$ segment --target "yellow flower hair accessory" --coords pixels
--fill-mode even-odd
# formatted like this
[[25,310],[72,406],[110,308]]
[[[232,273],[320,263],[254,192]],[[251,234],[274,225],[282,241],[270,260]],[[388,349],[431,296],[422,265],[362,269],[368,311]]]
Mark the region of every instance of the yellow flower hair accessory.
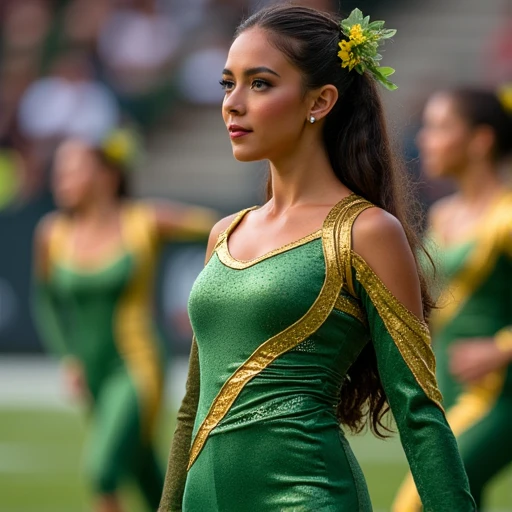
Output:
[[349,40],[342,40],[339,44],[340,49],[338,56],[342,62],[342,68],[347,68],[351,72],[354,68],[359,74],[363,74],[366,70],[370,72],[376,80],[389,90],[394,90],[398,87],[387,78],[396,71],[390,67],[381,67],[379,63],[382,57],[378,52],[378,47],[384,40],[392,37],[396,34],[396,30],[388,29],[384,29],[385,21],[375,21],[370,23],[370,16],[364,17],[361,11],[357,8],[353,10],[348,18],[341,21],[341,30],[343,34]]
[[106,158],[115,165],[125,169],[130,170],[134,168],[139,160],[141,149],[141,141],[136,131],[132,128],[125,127],[116,129],[107,136],[103,141],[100,148]]

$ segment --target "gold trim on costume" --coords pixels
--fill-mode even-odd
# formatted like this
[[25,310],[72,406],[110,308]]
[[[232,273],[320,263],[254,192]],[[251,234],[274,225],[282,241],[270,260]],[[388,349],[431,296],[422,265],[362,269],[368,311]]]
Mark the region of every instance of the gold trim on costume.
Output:
[[353,317],[361,322],[362,324],[367,325],[367,320],[365,315],[361,307],[354,298],[351,298],[340,294],[335,304],[334,309],[347,314]]
[[253,207],[242,211],[238,214],[231,224],[219,237],[215,249],[220,260],[224,265],[237,270],[242,270],[252,266],[260,262],[287,251],[310,242],[316,239],[321,238],[322,234],[322,228],[299,239],[250,260],[240,260],[232,256],[229,250],[228,241],[230,235],[247,213],[258,207]]
[[[323,324],[330,314],[340,294],[343,284],[343,280],[337,256],[338,249],[347,243],[347,236],[341,241],[339,225],[351,225],[359,213],[372,205],[366,201],[354,195],[349,195],[332,208],[324,222],[322,232],[322,239],[326,270],[323,286],[313,305],[301,319],[260,345],[253,353],[226,381],[212,403],[210,409],[198,430],[191,447],[188,469],[192,466],[205,444],[210,433],[226,415],[246,384],[272,363],[276,358],[297,346],[313,333]],[[350,229],[345,229],[343,233],[348,233],[348,243],[350,243]],[[226,247],[224,242],[219,248]]]
[[483,227],[480,235],[475,238],[476,243],[475,247],[460,270],[456,273],[445,287],[438,302],[441,308],[433,311],[431,325],[436,331],[441,329],[454,319],[469,298],[482,283],[495,266],[499,253],[507,248],[502,246],[511,235],[510,230],[512,221],[508,221],[508,230],[506,220],[511,218],[510,207],[512,203],[512,193],[507,191],[497,199],[487,221]]
[[139,205],[129,205],[127,209],[122,228],[128,248],[135,258],[135,275],[122,295],[114,317],[115,340],[119,351],[126,364],[138,390],[143,433],[146,438],[150,435],[159,411],[163,392],[163,373],[160,363],[160,356],[154,337],[151,310],[153,273],[156,266],[157,250],[152,233],[148,228],[150,221],[149,212]]
[[352,252],[352,264],[356,272],[357,279],[364,287],[390,335],[416,380],[427,396],[441,409],[442,396],[438,388],[435,373],[435,358],[431,347],[429,331],[427,325],[413,314],[400,302],[394,296],[358,253]]
[[61,260],[66,252],[66,246],[68,227],[68,221],[65,215],[57,213],[51,229],[49,238],[48,253],[49,263],[50,267]]

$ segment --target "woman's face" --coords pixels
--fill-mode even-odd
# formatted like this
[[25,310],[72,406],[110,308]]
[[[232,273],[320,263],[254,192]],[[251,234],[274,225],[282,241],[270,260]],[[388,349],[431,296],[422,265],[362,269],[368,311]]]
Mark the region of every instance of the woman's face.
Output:
[[298,144],[308,116],[308,105],[303,91],[301,74],[286,58],[284,54],[272,46],[268,40],[268,34],[262,29],[255,27],[245,31],[234,41],[230,49],[222,80],[225,93],[222,112],[224,121],[229,131],[235,158],[241,161],[253,161],[265,159],[276,161],[293,153]]
[[99,176],[98,166],[94,155],[88,147],[83,142],[70,140],[63,143],[58,149],[56,153],[53,171],[52,182],[53,195],[58,207],[68,210],[73,210],[81,207],[94,198],[98,183],[97,182]]
[[449,95],[440,93],[431,97],[425,108],[423,116],[423,126],[418,136],[418,143],[422,166],[427,175],[432,178],[451,177],[461,174],[467,166],[470,159],[470,148],[472,137],[472,129],[464,119],[458,114],[453,100]]

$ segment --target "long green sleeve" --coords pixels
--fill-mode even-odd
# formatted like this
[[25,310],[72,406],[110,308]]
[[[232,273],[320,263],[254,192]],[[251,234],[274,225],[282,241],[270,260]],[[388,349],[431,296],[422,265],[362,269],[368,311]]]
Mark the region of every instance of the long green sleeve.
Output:
[[48,350],[57,356],[62,357],[72,355],[71,347],[67,341],[64,323],[61,313],[54,295],[48,283],[40,278],[34,278],[32,301],[32,309],[34,318],[38,332],[42,341]]
[[168,460],[168,465],[162,497],[158,512],[181,512],[184,491],[187,474],[187,469],[193,429],[199,400],[200,380],[197,344],[194,338],[192,345],[189,362],[189,368],[185,395],[177,417],[177,423]]
[[354,288],[361,301],[366,313],[377,358],[379,374],[399,431],[401,441],[411,469],[425,512],[443,512],[450,511],[465,512],[476,511],[476,506],[470,493],[467,477],[459,453],[456,441],[439,403],[441,398],[434,377],[435,363],[431,351],[426,327],[397,301],[359,257],[357,264],[354,279]]

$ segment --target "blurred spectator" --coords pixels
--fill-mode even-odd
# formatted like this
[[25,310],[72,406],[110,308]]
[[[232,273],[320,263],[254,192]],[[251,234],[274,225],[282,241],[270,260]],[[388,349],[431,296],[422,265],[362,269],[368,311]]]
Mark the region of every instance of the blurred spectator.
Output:
[[501,24],[496,29],[493,33],[485,53],[485,74],[487,82],[494,86],[501,83],[512,81],[512,2],[506,1],[503,6],[503,12]]
[[93,78],[91,68],[86,56],[81,53],[71,51],[59,57],[49,76],[40,79],[30,86],[21,101],[19,116],[21,133],[30,139],[41,140],[59,139],[69,136],[78,136],[94,142],[101,140],[118,124],[120,114],[115,97],[105,86]]
[[144,125],[151,124],[171,99],[170,88],[170,69],[181,41],[181,30],[173,20],[158,9],[154,1],[148,0],[132,0],[121,2],[112,10],[101,28],[98,41],[98,53],[107,81],[120,98],[122,104],[134,118]]

